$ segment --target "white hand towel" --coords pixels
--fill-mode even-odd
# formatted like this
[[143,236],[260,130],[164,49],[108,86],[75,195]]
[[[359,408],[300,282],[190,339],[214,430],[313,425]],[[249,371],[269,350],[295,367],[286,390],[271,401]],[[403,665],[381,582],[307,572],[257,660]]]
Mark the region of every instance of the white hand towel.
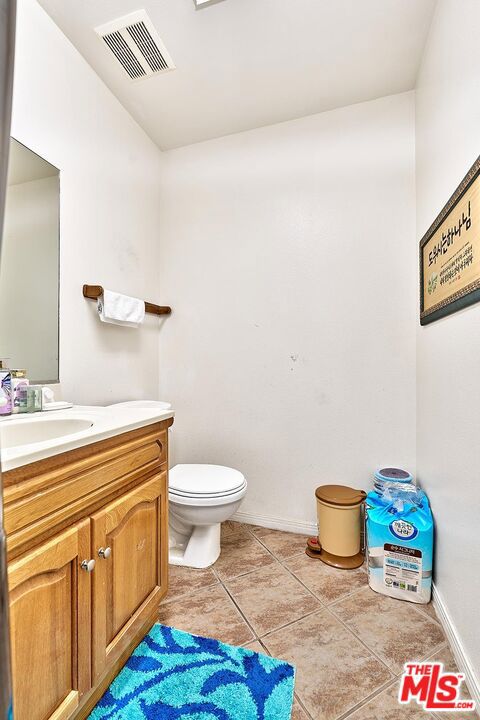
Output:
[[143,300],[113,292],[105,289],[102,297],[97,299],[97,308],[101,322],[133,327],[137,327],[143,322],[145,315],[145,304]]

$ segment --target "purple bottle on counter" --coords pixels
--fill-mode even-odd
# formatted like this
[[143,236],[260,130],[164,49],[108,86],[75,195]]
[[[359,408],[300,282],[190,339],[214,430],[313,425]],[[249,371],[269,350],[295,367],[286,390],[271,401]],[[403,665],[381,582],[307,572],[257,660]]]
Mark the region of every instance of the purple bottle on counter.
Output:
[[9,369],[2,369],[0,371],[0,416],[12,415],[12,392],[11,373]]

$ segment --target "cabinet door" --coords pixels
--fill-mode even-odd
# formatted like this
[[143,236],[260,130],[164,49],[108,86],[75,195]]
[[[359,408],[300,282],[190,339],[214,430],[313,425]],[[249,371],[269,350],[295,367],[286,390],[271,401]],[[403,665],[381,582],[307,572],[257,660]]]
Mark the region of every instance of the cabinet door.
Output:
[[10,598],[10,613],[14,708],[15,720],[62,720],[68,717],[77,706],[82,696],[90,687],[91,625],[91,599],[90,572],[81,569],[81,562],[89,559],[90,541],[89,521],[87,520],[69,529],[10,564],[8,570]]
[[155,617],[161,597],[166,593],[168,552],[166,471],[118,499],[92,517],[92,545],[97,565],[92,577],[93,587],[93,631],[92,664],[94,680],[98,679],[107,666],[116,660],[142,626]]

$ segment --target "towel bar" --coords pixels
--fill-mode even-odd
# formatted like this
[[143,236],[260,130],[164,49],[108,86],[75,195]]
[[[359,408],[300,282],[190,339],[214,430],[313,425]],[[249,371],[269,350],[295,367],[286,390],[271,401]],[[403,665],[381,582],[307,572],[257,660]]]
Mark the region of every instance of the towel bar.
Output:
[[[84,297],[94,300],[103,295],[103,287],[98,285],[93,285],[83,284],[83,293]],[[145,301],[145,312],[148,313],[158,315],[167,315],[171,313],[171,307],[167,306],[161,306]]]

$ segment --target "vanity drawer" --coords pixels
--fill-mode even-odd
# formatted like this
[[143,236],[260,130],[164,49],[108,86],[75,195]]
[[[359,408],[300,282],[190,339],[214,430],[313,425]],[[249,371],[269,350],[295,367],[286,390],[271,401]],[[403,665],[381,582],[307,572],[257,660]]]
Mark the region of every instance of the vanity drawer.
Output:
[[168,438],[166,429],[159,431],[145,428],[142,435],[129,438],[129,434],[119,438],[115,448],[104,449],[97,447],[87,460],[74,458],[68,463],[68,455],[75,455],[75,451],[63,455],[63,464],[53,469],[48,468],[48,460],[39,462],[25,468],[30,474],[36,465],[40,471],[24,481],[8,486],[8,473],[5,474],[6,483],[5,494],[5,527],[9,540],[9,552],[37,536],[44,536],[48,529],[63,527],[69,520],[85,517],[104,500],[112,497],[166,467],[168,452]]

